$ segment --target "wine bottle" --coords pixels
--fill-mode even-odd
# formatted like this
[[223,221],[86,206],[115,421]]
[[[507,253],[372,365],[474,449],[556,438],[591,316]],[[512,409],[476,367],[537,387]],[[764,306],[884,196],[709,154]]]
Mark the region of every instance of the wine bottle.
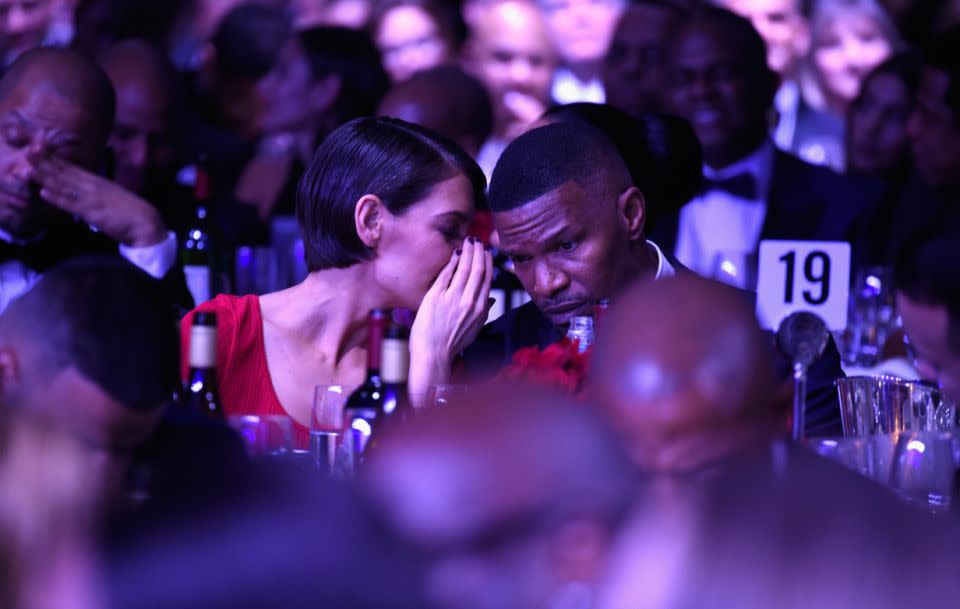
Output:
[[391,320],[384,337],[382,349],[381,372],[384,396],[384,413],[390,421],[410,418],[413,414],[413,408],[409,399],[408,381],[410,360],[409,349],[409,330],[403,325]]
[[202,163],[195,165],[195,173],[193,177],[193,194],[195,206],[193,218],[181,241],[181,260],[188,288],[196,305],[210,300],[215,294],[216,260],[211,234],[209,177]]
[[377,423],[384,413],[384,389],[381,374],[381,362],[383,338],[388,317],[384,310],[376,309],[370,312],[368,320],[367,363],[367,372],[365,380],[349,397],[344,407],[344,419],[347,425],[346,438],[357,465],[361,462],[366,445]]
[[189,360],[190,370],[182,394],[182,404],[188,409],[206,414],[215,418],[224,418],[224,411],[218,393],[216,375],[216,358],[217,324],[215,313],[197,312],[194,317],[191,328],[189,348]]
[[594,342],[594,321],[592,317],[588,316],[576,316],[571,319],[566,336],[569,340],[578,342],[578,352],[583,354]]

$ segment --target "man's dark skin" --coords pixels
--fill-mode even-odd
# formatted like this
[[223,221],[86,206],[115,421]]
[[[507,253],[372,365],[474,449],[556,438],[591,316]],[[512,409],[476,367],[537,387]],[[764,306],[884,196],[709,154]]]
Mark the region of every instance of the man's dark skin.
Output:
[[[107,139],[113,123],[113,94],[108,78],[92,63],[72,51],[61,49],[35,49],[23,54],[0,81],[0,228],[15,241],[35,244],[29,265],[40,272],[59,262],[81,254],[117,254],[117,244],[138,248],[158,245],[168,239],[168,231],[158,211],[151,204],[96,173],[103,167]],[[193,305],[181,274],[175,264],[162,279],[171,301],[189,309]]]
[[[515,350],[532,345],[544,347],[560,339],[570,318],[579,315],[591,315],[596,301],[603,298],[616,300],[620,292],[633,281],[655,277],[661,261],[643,233],[645,203],[642,193],[633,184],[625,165],[614,150],[593,158],[589,163],[597,169],[594,179],[578,184],[572,180],[514,209],[493,211],[492,220],[500,238],[501,248],[513,260],[517,276],[534,302],[513,310],[484,328],[477,340],[464,354],[468,369],[479,370],[502,365],[511,359]],[[833,381],[843,375],[836,348],[832,347],[815,366],[808,396],[808,422],[812,431],[840,433],[839,409]],[[502,173],[499,164],[491,184],[491,193],[495,193]],[[527,146],[534,136],[532,131],[510,146]],[[679,274],[690,272],[666,255],[665,259]],[[590,145],[585,142],[569,142],[571,151]],[[509,163],[512,157],[509,148],[500,161]],[[753,296],[745,291],[743,298],[752,303]]]
[[444,609],[536,609],[557,605],[557,596],[569,583],[595,580],[608,537],[637,487],[634,472],[614,435],[590,409],[540,388],[491,384],[449,406],[424,413],[409,424],[386,429],[376,453],[372,454],[360,483],[386,521],[404,542],[428,556],[427,588],[432,606]]
[[739,44],[718,24],[701,20],[688,25],[675,34],[665,92],[664,105],[668,110],[690,122],[702,144],[706,164],[715,169],[721,169],[744,158],[758,148],[767,139],[768,129],[767,119],[779,82],[762,57],[751,60],[746,57],[746,49]]
[[168,234],[159,214],[149,204],[94,173],[103,161],[106,139],[114,117],[102,107],[110,102],[102,92],[102,76],[84,59],[72,52],[58,49],[37,49],[23,55],[0,83],[0,227],[14,237],[27,239],[39,235],[50,222],[67,214],[75,216],[120,243],[133,247],[152,246],[164,240]]
[[172,178],[174,113],[174,81],[172,71],[159,50],[144,42],[135,40],[120,43],[107,50],[100,59],[100,65],[109,77],[117,95],[116,121],[108,143],[115,157],[115,180],[125,188],[140,195],[161,175]]
[[[790,392],[776,378],[770,346],[747,303],[735,289],[690,275],[660,280],[656,285],[639,281],[623,293],[604,318],[594,355],[596,365],[591,366],[588,391],[617,425],[637,466],[649,472],[668,474],[698,472],[741,453],[753,453],[786,436]],[[656,320],[656,323],[637,323],[637,320]]]

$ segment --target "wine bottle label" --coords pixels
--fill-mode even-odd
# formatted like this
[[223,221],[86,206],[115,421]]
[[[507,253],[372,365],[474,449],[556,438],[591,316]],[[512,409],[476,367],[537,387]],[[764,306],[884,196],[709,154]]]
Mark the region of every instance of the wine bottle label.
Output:
[[208,369],[216,367],[216,341],[217,331],[216,327],[210,326],[192,326],[189,349],[189,362],[191,368],[206,368]]
[[382,347],[381,378],[384,383],[406,383],[409,373],[409,360],[410,360],[408,343],[404,340],[387,338],[383,340]]
[[212,298],[211,281],[211,271],[208,266],[194,265],[185,265],[183,268],[187,285],[195,304],[198,305],[208,301]]

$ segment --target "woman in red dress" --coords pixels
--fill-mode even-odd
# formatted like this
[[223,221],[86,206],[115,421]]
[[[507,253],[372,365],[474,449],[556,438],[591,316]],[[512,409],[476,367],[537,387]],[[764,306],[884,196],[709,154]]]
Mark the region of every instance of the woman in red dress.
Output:
[[[367,315],[373,308],[407,308],[417,312],[410,336],[410,392],[417,395],[448,379],[453,357],[475,338],[486,318],[492,270],[492,257],[480,241],[464,237],[475,207],[485,188],[483,173],[460,148],[417,126],[388,118],[363,118],[349,122],[329,135],[318,149],[299,183],[295,207],[303,234],[308,277],[295,287],[258,297],[221,295],[194,310],[217,313],[217,368],[219,391],[226,414],[288,415],[295,421],[300,437],[309,427],[314,387],[319,384],[361,384],[365,376]],[[182,320],[183,351],[186,355],[193,312]]]

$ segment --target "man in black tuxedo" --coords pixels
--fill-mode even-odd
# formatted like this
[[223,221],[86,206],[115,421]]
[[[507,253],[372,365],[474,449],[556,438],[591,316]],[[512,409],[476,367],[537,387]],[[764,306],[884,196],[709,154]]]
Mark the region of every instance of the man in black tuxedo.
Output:
[[107,139],[113,124],[115,99],[109,80],[96,65],[72,51],[60,49],[36,49],[23,54],[0,81],[0,119],[3,127],[0,141],[0,310],[32,286],[47,267],[80,254],[115,253],[119,254],[155,278],[166,281],[171,300],[189,306],[189,296],[175,287],[184,285],[175,268],[177,245],[175,234],[168,231],[154,206],[95,173],[104,161]]
[[[645,203],[641,185],[635,185],[614,144],[601,132],[582,123],[555,123],[526,132],[507,147],[494,172],[489,191],[489,203],[503,252],[511,258],[520,281],[533,300],[485,327],[475,343],[463,354],[468,371],[506,364],[517,349],[532,345],[544,346],[561,339],[563,327],[576,315],[590,315],[597,299],[614,297],[632,281],[644,278],[660,279],[690,272],[644,235]],[[808,397],[808,429],[812,433],[840,433],[838,400],[832,381],[843,376],[835,346],[811,370]],[[637,323],[656,323],[647,319]]]
[[[843,177],[823,167],[816,167],[776,149],[769,138],[769,120],[779,82],[776,74],[767,66],[765,44],[749,20],[719,8],[703,7],[674,35],[664,99],[665,110],[688,120],[700,138],[704,154],[704,187],[702,193],[683,208],[674,223],[664,222],[655,236],[666,250],[674,252],[682,263],[702,275],[715,276],[722,261],[750,260],[755,255],[761,239],[849,241],[853,245],[855,266],[865,247],[867,221],[883,195],[882,187],[864,179]],[[741,283],[741,287],[751,289],[755,286]]]

